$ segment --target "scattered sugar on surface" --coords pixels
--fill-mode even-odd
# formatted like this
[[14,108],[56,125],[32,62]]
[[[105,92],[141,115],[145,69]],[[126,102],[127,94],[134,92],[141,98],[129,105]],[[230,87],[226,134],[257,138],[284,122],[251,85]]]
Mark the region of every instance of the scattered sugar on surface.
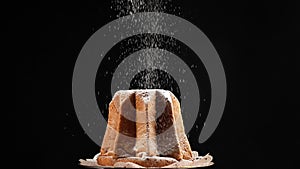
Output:
[[165,90],[161,90],[160,92],[167,100],[168,101],[171,103],[172,101],[170,92]]

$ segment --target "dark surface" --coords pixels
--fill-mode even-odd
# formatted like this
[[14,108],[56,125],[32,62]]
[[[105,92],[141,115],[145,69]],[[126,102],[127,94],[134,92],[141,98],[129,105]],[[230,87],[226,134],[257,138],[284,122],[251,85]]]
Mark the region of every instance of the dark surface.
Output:
[[[295,168],[298,154],[300,140],[298,136],[299,110],[295,108],[299,101],[296,82],[299,77],[299,20],[299,5],[287,1],[275,3],[275,1],[254,3],[250,1],[239,1],[235,2],[221,1],[210,1],[204,2],[195,0],[191,1],[174,2],[175,6],[181,6],[181,12],[180,16],[190,21],[201,29],[209,38],[220,55],[226,73],[228,89],[227,102],[223,117],[216,131],[208,141],[200,145],[196,141],[195,136],[191,136],[190,142],[193,149],[199,151],[202,156],[209,152],[214,158],[215,165],[209,168],[225,169],[230,168]],[[17,66],[16,75],[18,92],[16,96],[18,123],[16,134],[17,141],[15,146],[22,164],[28,164],[29,159],[35,159],[29,163],[32,168],[63,168],[68,169],[81,168],[78,164],[78,158],[91,158],[99,151],[99,147],[88,138],[85,134],[78,121],[72,104],[72,75],[75,62],[81,48],[90,36],[101,27],[115,18],[116,14],[111,11],[109,1],[100,1],[96,3],[42,3],[35,7],[20,4],[20,15],[10,20],[17,25],[12,30],[22,30],[19,43],[32,53],[20,55],[20,62]],[[38,40],[33,39],[38,36]]]

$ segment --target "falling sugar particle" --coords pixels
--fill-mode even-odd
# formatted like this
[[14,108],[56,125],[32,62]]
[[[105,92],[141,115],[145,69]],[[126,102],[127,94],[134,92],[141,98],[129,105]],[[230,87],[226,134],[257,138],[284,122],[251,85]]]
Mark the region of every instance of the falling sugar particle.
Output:
[[[117,78],[124,78],[124,83],[129,85],[132,78],[127,76],[138,70],[146,69],[150,71],[157,69],[165,70],[167,69],[166,64],[168,61],[167,53],[163,50],[157,50],[161,44],[162,41],[165,41],[162,36],[154,35],[152,33],[154,32],[158,33],[163,31],[173,35],[177,32],[175,31],[164,30],[168,29],[167,24],[164,17],[158,14],[157,13],[157,17],[154,17],[146,15],[141,18],[133,18],[133,23],[128,25],[126,24],[129,29],[136,26],[135,24],[138,23],[141,25],[138,32],[147,32],[152,34],[143,38],[137,35],[135,39],[129,40],[125,46],[134,46],[139,40],[143,41],[141,43],[149,47],[139,54],[138,63],[128,63],[124,72],[121,77],[121,71]],[[128,15],[132,15],[139,12],[166,12],[166,10],[173,10],[172,13],[176,13],[179,9],[177,7],[173,7],[170,0],[165,1],[161,0],[113,0],[112,2],[111,9],[117,12],[117,17]],[[139,88],[149,88],[153,87],[153,83],[157,78],[158,75],[154,73],[149,73],[143,77],[146,84],[139,84]],[[114,30],[119,30],[123,25],[123,28],[125,24],[117,26],[107,28],[111,31]],[[176,42],[171,38],[167,43],[169,46],[174,47]],[[122,55],[127,54],[129,49],[121,46]],[[119,37],[122,39],[123,35],[116,35],[116,34],[112,36],[116,38]],[[120,90],[120,86],[125,86],[120,83],[116,88]],[[140,46],[137,47],[137,49],[131,49],[134,50],[140,50]],[[174,25],[176,23],[170,23],[170,25]],[[176,50],[178,50],[178,46],[176,46]],[[160,88],[159,84],[156,88]],[[167,81],[163,83],[168,83]]]

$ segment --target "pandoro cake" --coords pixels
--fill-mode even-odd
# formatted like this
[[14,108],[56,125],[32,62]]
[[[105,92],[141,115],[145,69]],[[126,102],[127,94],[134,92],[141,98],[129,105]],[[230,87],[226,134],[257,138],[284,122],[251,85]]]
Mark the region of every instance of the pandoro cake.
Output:
[[[188,140],[185,134],[184,126],[181,114],[180,103],[173,93],[169,91],[160,89],[149,89],[145,90],[121,90],[115,93],[112,100],[109,105],[108,122],[99,155],[95,158],[99,166],[131,167],[135,168],[144,167],[165,167],[169,166],[176,167],[181,167],[181,163],[185,165],[192,164],[194,160],[199,160],[198,153],[194,151],[192,151]],[[211,164],[211,158],[207,162]]]

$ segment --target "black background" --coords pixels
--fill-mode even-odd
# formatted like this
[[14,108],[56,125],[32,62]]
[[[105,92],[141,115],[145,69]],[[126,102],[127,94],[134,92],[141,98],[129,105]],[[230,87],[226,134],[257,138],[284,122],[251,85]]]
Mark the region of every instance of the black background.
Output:
[[[228,91],[226,107],[221,121],[216,131],[206,143],[197,146],[194,140],[190,140],[194,150],[198,150],[202,156],[209,152],[213,155],[215,164],[212,168],[295,168],[297,159],[300,141],[298,137],[299,110],[295,108],[299,101],[296,82],[299,77],[299,8],[295,2],[276,2],[272,1],[255,3],[251,1],[194,1],[173,1],[174,6],[180,6],[180,16],[191,22],[201,29],[209,38],[218,52],[226,72]],[[83,45],[94,32],[110,21],[116,18],[116,13],[110,9],[111,1],[101,1],[88,3],[83,1],[68,3],[45,3],[21,5],[20,14],[10,20],[17,25],[12,30],[22,34],[19,44],[32,53],[21,55],[16,70],[16,103],[18,120],[15,135],[17,141],[15,145],[18,158],[22,165],[28,165],[32,168],[83,168],[78,165],[78,158],[91,158],[99,151],[99,147],[88,138],[79,124],[73,107],[72,96],[72,75],[76,59]],[[166,12],[172,13],[172,10]]]

